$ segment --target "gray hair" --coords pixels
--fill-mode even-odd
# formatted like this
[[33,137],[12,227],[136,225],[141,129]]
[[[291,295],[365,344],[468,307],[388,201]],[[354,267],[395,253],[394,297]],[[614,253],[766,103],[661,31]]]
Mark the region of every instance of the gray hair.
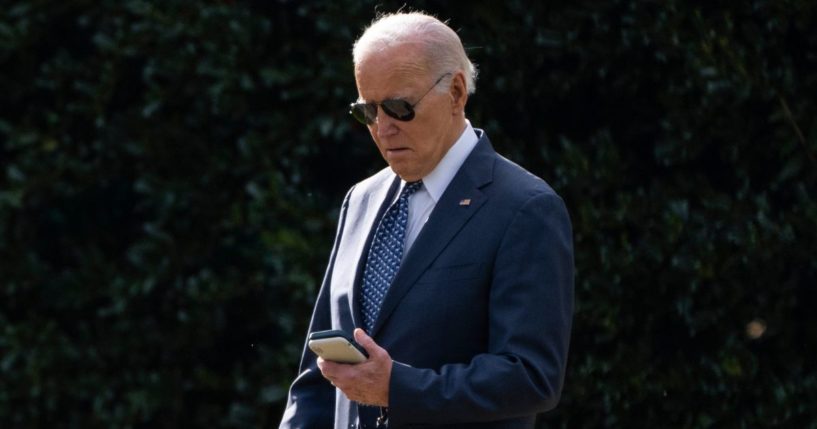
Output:
[[442,74],[460,71],[464,73],[467,93],[474,94],[477,70],[466,54],[459,36],[448,26],[436,18],[421,12],[399,13],[380,15],[364,32],[354,44],[353,49],[353,61],[356,68],[367,55],[403,43],[418,43],[424,46],[426,64],[432,74]]

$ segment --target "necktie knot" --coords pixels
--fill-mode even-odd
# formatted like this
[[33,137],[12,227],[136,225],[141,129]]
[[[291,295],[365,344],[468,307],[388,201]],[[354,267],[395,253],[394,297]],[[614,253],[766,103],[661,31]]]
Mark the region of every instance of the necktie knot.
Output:
[[412,182],[407,182],[400,194],[400,198],[407,198],[420,189],[422,185],[422,180],[418,181]]

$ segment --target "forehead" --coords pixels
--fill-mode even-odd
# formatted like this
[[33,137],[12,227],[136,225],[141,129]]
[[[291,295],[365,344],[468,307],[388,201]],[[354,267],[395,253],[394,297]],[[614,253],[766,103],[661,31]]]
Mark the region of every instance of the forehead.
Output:
[[368,54],[357,65],[355,69],[355,78],[360,98],[369,101],[377,101],[389,98],[397,98],[410,96],[416,92],[418,87],[428,79],[428,69],[422,59],[418,47],[411,45],[399,45]]

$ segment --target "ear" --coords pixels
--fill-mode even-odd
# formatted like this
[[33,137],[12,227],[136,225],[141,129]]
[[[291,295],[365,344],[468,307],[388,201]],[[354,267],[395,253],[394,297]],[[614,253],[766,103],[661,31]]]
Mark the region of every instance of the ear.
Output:
[[465,77],[463,72],[459,71],[454,74],[451,83],[449,93],[452,110],[452,114],[460,115],[463,114],[466,103],[468,98],[468,94],[465,82]]

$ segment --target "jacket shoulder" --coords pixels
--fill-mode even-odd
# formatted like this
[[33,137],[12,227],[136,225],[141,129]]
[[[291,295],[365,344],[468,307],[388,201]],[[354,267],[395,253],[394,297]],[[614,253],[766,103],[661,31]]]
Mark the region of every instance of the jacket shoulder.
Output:
[[550,196],[559,197],[551,186],[543,179],[537,176],[510,160],[498,154],[494,165],[494,182],[497,190],[501,190],[503,197],[513,201],[518,201],[523,202],[536,195]]
[[381,189],[381,187],[390,185],[394,180],[396,176],[390,167],[386,167],[373,175],[353,185],[349,192],[361,193],[366,193],[374,190]]

